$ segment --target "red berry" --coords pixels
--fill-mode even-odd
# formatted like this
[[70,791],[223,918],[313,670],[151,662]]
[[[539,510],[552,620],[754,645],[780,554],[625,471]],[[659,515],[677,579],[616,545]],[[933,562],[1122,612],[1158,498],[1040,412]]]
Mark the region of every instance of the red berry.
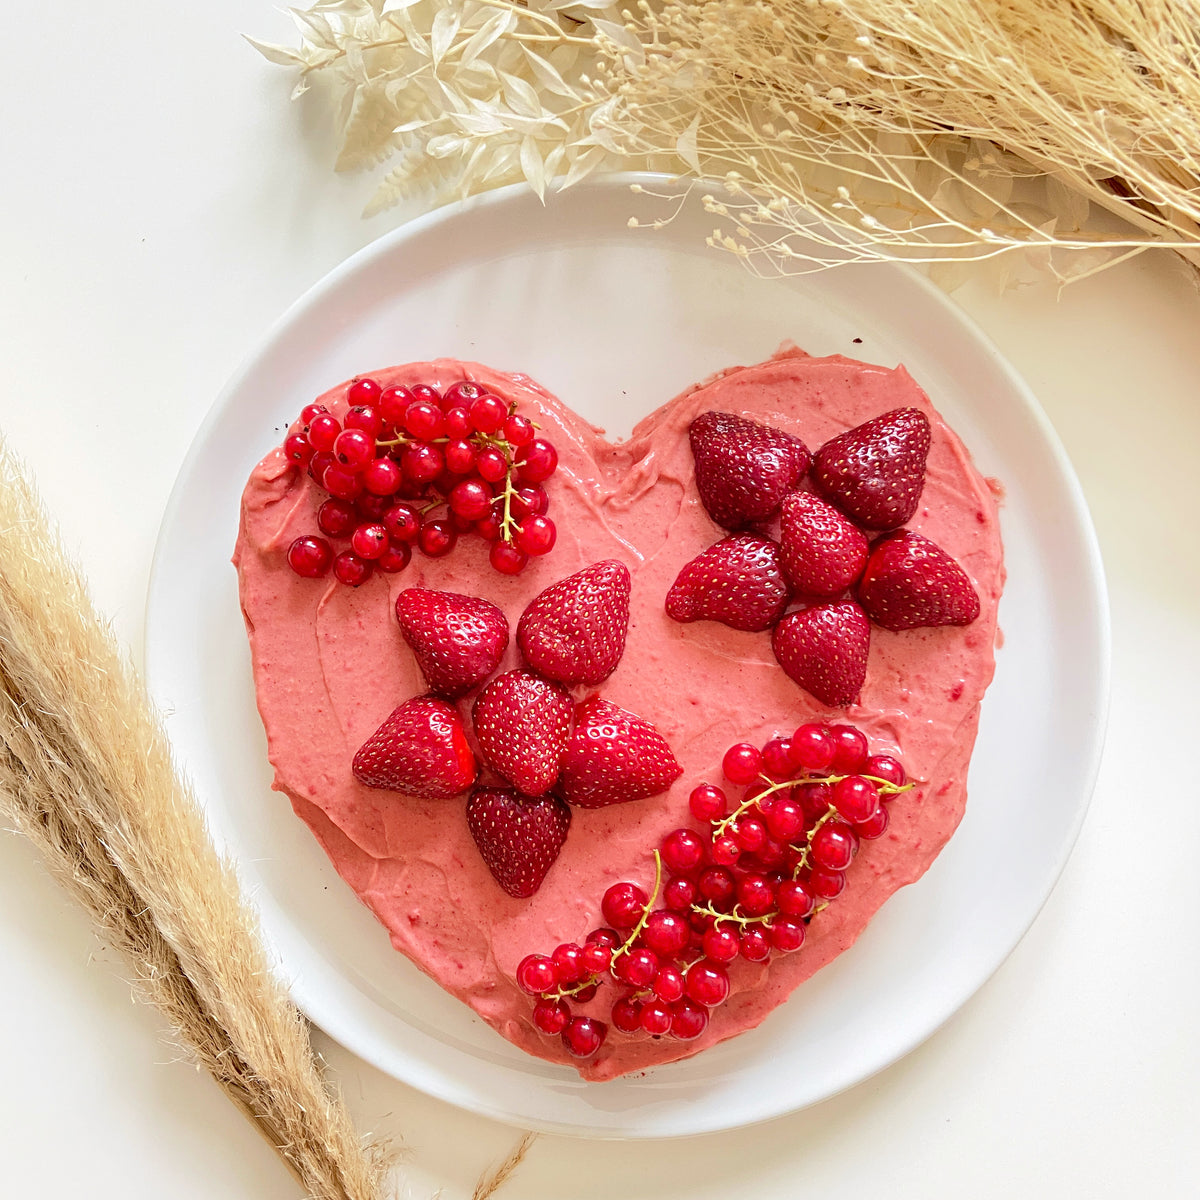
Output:
[[295,573],[306,578],[318,578],[327,572],[333,560],[332,548],[324,539],[311,536],[303,536],[294,540],[288,549],[286,557],[288,564]]
[[457,474],[466,475],[475,469],[476,461],[476,452],[469,442],[461,439],[448,441],[443,450],[447,469]]
[[362,494],[363,488],[361,477],[355,472],[338,464],[336,459],[332,465],[327,467],[323,474],[322,483],[324,487],[330,494],[342,499],[351,500],[355,499]]
[[515,461],[522,483],[542,483],[554,474],[558,461],[557,453],[553,445],[543,438],[535,438],[518,450]]
[[740,879],[737,886],[738,904],[745,913],[752,916],[763,916],[775,907],[775,888],[765,876],[757,874],[748,874]]
[[347,389],[347,400],[350,405],[373,405],[378,401],[382,390],[377,381],[369,377],[364,377],[354,380]]
[[440,407],[427,401],[414,400],[409,406],[404,415],[404,429],[414,437],[428,442],[442,435],[444,431],[444,417]]
[[444,427],[446,436],[454,441],[466,441],[472,432],[467,409],[463,407],[451,407],[445,410]]
[[830,784],[806,784],[798,789],[800,803],[804,814],[807,821],[812,822],[818,819],[826,813],[832,805],[833,789]]
[[524,957],[518,965],[516,973],[516,980],[520,988],[528,994],[537,995],[553,990],[559,983],[558,969],[553,959],[548,956],[540,954],[531,954]]
[[438,389],[429,384],[419,383],[411,386],[410,390],[414,400],[428,402],[441,408],[442,397]]
[[329,467],[337,465],[334,456],[329,451],[318,451],[313,456],[308,465],[308,475],[323,487],[324,474]]
[[875,783],[854,774],[841,780],[833,787],[833,803],[843,817],[848,821],[855,824],[869,820],[880,805],[879,791]]
[[641,1026],[648,1033],[654,1036],[660,1036],[669,1032],[672,1024],[672,1011],[669,1005],[660,1000],[654,999],[644,1004],[641,1011]]
[[695,818],[702,821],[718,821],[725,817],[728,810],[728,798],[720,788],[707,784],[702,784],[695,787],[689,796],[689,809]]
[[539,486],[525,486],[518,489],[510,501],[511,514],[519,520],[532,515],[539,516],[545,514],[549,506],[549,499],[545,491]]
[[586,977],[587,972],[582,960],[582,947],[575,943],[564,943],[555,948],[551,957],[555,965],[560,982],[565,985],[571,985]]
[[440,519],[425,522],[422,527],[418,536],[418,546],[425,555],[435,558],[443,557],[453,550],[458,538],[458,533],[450,522]]
[[907,781],[907,775],[902,765],[894,757],[883,755],[870,756],[863,770],[863,774],[881,779],[897,787],[903,787]]
[[340,422],[330,414],[326,413],[314,418],[310,425],[308,436],[309,441],[316,451],[331,451],[336,440],[342,430]]
[[530,556],[539,556],[547,553],[552,549],[556,539],[556,527],[549,517],[542,516],[530,516],[522,522],[517,532],[515,541],[518,549]]
[[830,767],[837,747],[834,737],[826,727],[815,724],[804,724],[797,729],[791,739],[790,753],[797,765],[804,770],[814,772],[823,772]]
[[736,840],[728,834],[724,834],[714,840],[709,853],[714,864],[724,867],[729,867],[736,864],[741,855],[741,849]]
[[492,510],[492,491],[486,484],[477,479],[467,479],[455,485],[448,495],[448,504],[452,512],[473,523],[482,518]]
[[776,624],[783,615],[790,594],[780,566],[778,546],[772,540],[752,535],[727,537],[705,550],[683,566],[667,594],[664,604],[667,615],[679,623],[712,620],[741,631],[761,632]]
[[800,949],[805,939],[806,927],[803,921],[788,916],[780,915],[766,923],[765,931],[772,948],[782,953],[788,953]]
[[864,734],[856,728],[848,725],[834,725],[828,730],[835,740],[835,752],[830,769],[833,774],[844,775],[859,773],[865,768],[868,752],[868,743]]
[[383,516],[383,523],[393,541],[412,543],[418,538],[423,522],[419,509],[410,504],[402,502],[389,507]]
[[724,866],[714,866],[703,869],[697,880],[697,886],[701,896],[718,908],[723,908],[732,901],[735,891],[734,875]]
[[502,524],[502,515],[493,507],[492,511],[474,524],[474,532],[487,542],[493,543],[499,540]]
[[580,961],[588,974],[600,974],[607,970],[610,964],[612,952],[612,946],[599,942],[589,942],[582,947]]
[[702,1034],[708,1022],[708,1014],[704,1008],[685,998],[672,1005],[672,1020],[671,1033],[674,1038],[685,1041],[693,1040]]
[[503,574],[510,575],[520,574],[528,562],[528,556],[514,547],[511,543],[498,540],[492,543],[489,553],[489,562],[493,568]]
[[739,946],[738,935],[731,927],[715,924],[703,934],[702,949],[708,959],[717,964],[727,964],[737,957]]
[[696,884],[693,880],[683,877],[676,877],[669,880],[663,891],[663,902],[666,907],[673,911],[686,913],[695,902],[698,895],[698,890]]
[[687,921],[677,913],[669,911],[659,910],[651,913],[641,936],[646,945],[660,957],[670,959],[681,953],[686,946],[690,930]]
[[771,636],[772,652],[788,676],[823,704],[844,707],[854,703],[860,694],[866,678],[870,639],[870,622],[861,607],[851,599],[838,602],[817,603],[787,615],[775,626]]
[[789,795],[775,796],[765,813],[765,821],[768,832],[774,838],[784,843],[790,842],[802,831],[805,821],[803,809],[798,801]]
[[444,409],[449,410],[453,408],[468,408],[472,402],[485,393],[482,385],[470,380],[463,380],[450,385],[442,395],[441,402]]
[[360,516],[366,519],[368,523],[379,523],[390,506],[393,499],[389,496],[381,496],[368,493],[364,493],[355,500],[355,507]]
[[302,434],[291,434],[284,441],[284,451],[289,460],[296,463],[302,467],[307,467],[315,452],[307,437]]
[[631,995],[627,995],[617,1000],[613,1005],[611,1012],[612,1023],[620,1032],[631,1033],[641,1030],[641,1004]]
[[519,448],[528,444],[535,436],[535,428],[533,424],[528,418],[515,414],[508,417],[504,424],[504,437],[511,445]]
[[503,453],[492,447],[479,451],[476,460],[476,469],[481,477],[488,482],[495,483],[504,479],[508,472],[508,462]]
[[399,488],[403,480],[399,466],[390,458],[377,458],[364,467],[362,477],[363,485],[367,492],[377,497],[391,497]]
[[760,750],[748,743],[740,743],[728,748],[723,759],[723,771],[727,779],[736,784],[748,784],[758,776],[762,767],[762,756]]
[[564,999],[552,1000],[539,1000],[534,1007],[532,1017],[533,1022],[540,1032],[550,1035],[558,1034],[562,1032],[570,1019],[570,1007]]
[[613,885],[606,890],[601,905],[603,916],[607,923],[618,930],[631,929],[641,919],[648,901],[646,893],[636,884],[629,882],[622,882]]
[[313,420],[319,415],[327,413],[329,411],[324,404],[314,403],[305,406],[301,411],[299,420],[305,432],[307,432]]
[[344,425],[346,429],[358,429],[364,431],[373,439],[378,437],[382,431],[384,424],[384,419],[377,409],[369,405],[359,405],[350,408],[345,417]]
[[690,967],[685,976],[686,993],[690,999],[709,1008],[714,1007],[724,1002],[728,997],[730,988],[728,976],[722,967],[706,962],[700,962]]
[[771,947],[768,937],[760,927],[752,926],[744,929],[739,936],[739,954],[748,961],[759,963],[765,961],[769,958]]
[[404,478],[415,484],[428,484],[440,475],[444,466],[443,456],[438,448],[427,443],[417,442],[406,447],[401,456],[401,467]]
[[752,808],[749,812],[740,817],[730,826],[729,833],[742,852],[757,853],[765,843],[767,836],[766,826],[761,819],[753,815],[756,810]]
[[508,414],[508,406],[499,397],[485,393],[472,401],[468,409],[471,427],[482,434],[492,434],[497,432],[505,422]]
[[864,840],[873,840],[881,836],[887,829],[889,822],[889,814],[886,808],[881,805],[876,811],[871,818],[864,822],[855,824],[854,828],[857,836]]
[[397,573],[405,569],[410,564],[412,553],[410,545],[405,542],[393,542],[389,539],[388,547],[376,561],[376,566],[381,570],[388,573]]
[[376,407],[384,421],[395,426],[400,426],[403,422],[405,413],[408,407],[413,401],[412,393],[404,386],[395,386],[384,389],[377,400]]
[[685,983],[682,970],[674,964],[667,964],[660,967],[656,975],[652,986],[656,996],[661,1000],[671,1003],[683,997],[685,989]]
[[661,848],[662,860],[669,870],[677,874],[687,874],[694,870],[703,862],[705,854],[705,841],[694,831],[687,828],[680,828],[671,832],[663,841]]
[[360,557],[367,560],[376,560],[384,554],[390,544],[386,528],[381,524],[365,524],[357,527],[351,537],[351,549]]
[[811,892],[801,882],[785,879],[776,887],[776,906],[781,913],[798,919],[811,915],[815,906],[815,901]]
[[774,781],[781,782],[788,780],[795,774],[796,765],[791,755],[791,741],[786,738],[774,738],[763,747],[762,755],[765,773]]
[[351,552],[347,551],[337,555],[333,562],[333,572],[338,581],[347,586],[356,587],[370,579],[373,569],[372,563]]
[[327,535],[333,537],[349,536],[357,524],[357,514],[354,506],[347,501],[332,498],[324,501],[318,509],[317,520],[320,530]]
[[615,948],[621,943],[622,939],[614,929],[603,927],[590,931],[585,939],[585,945],[593,944],[607,946],[610,950]]
[[815,897],[825,900],[831,900],[837,897],[845,887],[846,879],[844,872],[815,867],[809,872],[808,887]]
[[849,865],[854,853],[854,835],[850,827],[842,822],[834,821],[822,826],[813,833],[810,845],[812,858],[817,866],[832,871],[844,871]]
[[566,1050],[574,1057],[583,1058],[589,1057],[598,1051],[604,1040],[608,1027],[602,1022],[589,1017],[576,1016],[570,1020],[561,1035]]
[[637,988],[647,987],[654,979],[658,969],[658,955],[648,947],[635,946],[626,953],[616,959],[611,968],[614,977]]

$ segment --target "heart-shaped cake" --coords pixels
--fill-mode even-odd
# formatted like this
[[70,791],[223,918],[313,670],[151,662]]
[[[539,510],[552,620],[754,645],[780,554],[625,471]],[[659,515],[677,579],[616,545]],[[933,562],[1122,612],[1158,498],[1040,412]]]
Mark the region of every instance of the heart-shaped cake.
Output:
[[[245,489],[235,561],[274,781],[318,839],[341,875],[387,928],[395,947],[519,1048],[599,1080],[683,1058],[757,1025],[807,978],[851,945],[884,900],[925,871],[961,821],[981,699],[992,676],[997,608],[1004,576],[995,494],[907,372],[787,349],[763,364],[729,370],[667,403],[615,444],[530,379],[451,359],[372,371],[370,384],[434,397],[468,380],[464,395],[500,398],[496,419],[533,422],[511,427],[554,518],[529,523],[525,543],[456,534],[448,519],[409,549],[404,529],[367,520],[399,486],[398,466],[387,460],[367,484],[366,518],[353,516],[356,488],[332,471],[321,488],[312,478],[313,449],[296,433],[257,465]],[[340,430],[365,386],[352,380],[305,409],[304,428],[329,416]],[[697,872],[745,853],[734,893],[696,887]],[[646,934],[648,910],[662,912],[649,944],[678,946],[657,996]],[[330,575],[330,546],[314,532],[367,519]],[[445,658],[418,641],[425,628],[451,630],[470,652]],[[466,488],[454,512],[489,519],[493,491]],[[557,665],[580,638],[591,639],[580,673],[563,675]],[[606,598],[591,614],[578,610],[579,576]],[[504,837],[535,838],[528,860],[505,859]],[[841,729],[852,745],[832,766],[820,744]],[[771,815],[764,845],[761,793],[798,802]],[[637,776],[638,793],[613,789],[609,769]],[[351,436],[337,453],[350,469],[361,449]],[[813,740],[815,772],[801,768],[803,737]],[[830,666],[823,646],[846,645],[847,661]],[[347,497],[317,518],[331,485]],[[894,454],[873,476],[872,445]],[[535,459],[546,442],[557,450],[557,465]],[[516,796],[516,772],[541,798]],[[524,727],[515,718],[533,711],[551,716]],[[735,451],[755,446],[749,473]],[[843,777],[848,799],[828,802]]]

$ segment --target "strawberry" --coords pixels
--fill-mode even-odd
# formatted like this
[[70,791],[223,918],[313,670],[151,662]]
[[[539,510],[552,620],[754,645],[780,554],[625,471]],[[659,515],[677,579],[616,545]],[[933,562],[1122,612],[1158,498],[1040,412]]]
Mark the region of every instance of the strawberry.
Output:
[[495,605],[479,597],[415,587],[401,591],[396,600],[395,610],[404,639],[412,649],[431,691],[448,699],[455,699],[465,694],[495,671],[507,647],[509,636],[508,623],[502,611]]
[[368,787],[399,791],[422,799],[447,799],[465,791],[476,779],[477,765],[466,737],[461,717],[455,706],[434,696],[423,696],[409,700],[397,707],[356,753],[352,766],[353,777]]
[[683,567],[667,595],[665,603],[666,612],[674,620],[685,623],[701,620],[714,620],[743,631],[763,631],[779,620],[788,602],[789,590],[783,575],[779,547],[774,541],[751,535],[739,535],[726,538],[710,547]]
[[871,629],[866,615],[854,600],[838,603],[820,604],[789,614],[776,627],[772,634],[772,648],[779,663],[790,677],[822,703],[831,706],[846,706],[856,701],[865,680]]
[[663,791],[683,772],[662,735],[647,721],[595,695],[581,705],[576,715],[576,729],[563,754],[559,791],[567,802],[582,808],[594,808],[646,798]]
[[539,796],[548,791],[558,777],[561,756],[571,731],[572,702],[569,694],[559,685],[522,670],[512,670],[495,678],[481,691],[473,706],[474,731],[485,763],[525,794]]
[[813,478],[819,492],[862,526],[874,530],[891,530],[913,518],[923,487],[927,454],[930,447],[930,425],[925,415],[915,408],[894,409],[832,438],[816,452],[813,461]]
[[902,530],[881,539],[874,544],[858,589],[859,599],[870,618],[885,629],[897,631],[924,626],[965,625],[977,619],[980,609],[979,598],[965,571],[951,556],[930,540],[912,531]]
[[814,596],[834,596],[851,587],[861,574],[867,559],[869,547],[865,535],[837,509],[811,493],[792,491],[784,499],[781,510],[780,546],[783,571],[789,584],[797,592]]
[[537,891],[565,842],[571,818],[570,809],[557,797],[550,795],[533,797],[501,789],[477,788],[472,793],[466,806],[468,827],[484,861],[501,888],[512,897],[527,898]]
[[540,592],[527,606],[518,624],[517,640],[529,666],[542,675],[570,686],[577,684],[597,685],[614,671],[624,651],[629,615],[631,583],[628,569],[618,561],[604,559]]
[[807,471],[811,456],[803,442],[796,437],[734,414],[709,410],[693,420],[688,431],[694,460],[696,485],[705,508],[716,523],[732,530],[773,516],[785,495]]

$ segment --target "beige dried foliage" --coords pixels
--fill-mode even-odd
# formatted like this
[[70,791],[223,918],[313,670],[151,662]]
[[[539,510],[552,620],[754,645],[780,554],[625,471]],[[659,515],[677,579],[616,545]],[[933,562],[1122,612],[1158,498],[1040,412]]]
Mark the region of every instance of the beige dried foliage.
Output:
[[[434,202],[523,178],[540,194],[604,168],[657,167],[685,181],[716,178],[729,192],[707,201],[716,227],[711,242],[765,269],[794,271],[865,259],[945,262],[1018,258],[1065,278],[1087,273],[1154,244],[1200,263],[1200,11],[1195,0],[714,0],[700,3],[639,3],[631,11],[599,0],[415,0],[325,0],[295,17],[302,34],[298,48],[258,45],[272,60],[329,77],[346,110],[360,115],[344,129],[354,147],[342,164],[400,159],[380,182],[372,212],[403,199]],[[1094,220],[1093,206],[1117,214],[1120,222]],[[362,133],[365,89],[373,133]]]

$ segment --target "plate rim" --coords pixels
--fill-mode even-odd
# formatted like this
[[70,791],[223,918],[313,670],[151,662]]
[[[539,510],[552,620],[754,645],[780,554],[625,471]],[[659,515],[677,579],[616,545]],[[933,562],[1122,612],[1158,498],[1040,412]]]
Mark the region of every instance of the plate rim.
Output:
[[[1085,760],[1077,773],[1079,799],[1045,883],[1011,944],[986,972],[948,1002],[885,1061],[820,1098],[731,1121],[711,1120],[668,1131],[640,1132],[632,1120],[623,1128],[585,1128],[576,1123],[531,1121],[469,1092],[457,1081],[410,1058],[411,1073],[402,1078],[371,1055],[370,1037],[359,1035],[355,1025],[332,1020],[304,987],[285,977],[275,949],[263,934],[266,954],[294,1004],[317,1028],[369,1065],[404,1084],[463,1109],[518,1128],[607,1140],[671,1139],[747,1127],[779,1119],[856,1087],[904,1059],[945,1025],[1003,966],[1037,919],[1061,877],[1089,810],[1103,754],[1111,702],[1111,605],[1098,537],[1077,475],[1059,435],[1032,390],[982,327],[926,275],[903,262],[872,264],[901,275],[971,338],[1025,409],[1052,460],[1069,504],[1070,523],[1087,570],[1083,583],[1091,605],[1095,691],[1089,697],[1096,709]],[[531,197],[526,184],[516,183],[442,205],[382,233],[329,270],[301,293],[256,339],[207,410],[182,459],[161,519],[151,562],[144,614],[142,648],[148,691],[157,704],[156,598],[164,586],[165,545],[205,446],[232,401],[265,354],[296,321],[335,292],[364,265],[439,226],[480,209]],[[576,185],[574,190],[627,190],[634,184],[657,187],[680,185],[672,176],[651,172],[620,172],[597,175]],[[247,888],[240,864],[229,851],[221,832],[209,823],[205,802],[198,794],[196,800],[219,853],[235,869],[246,905],[257,920],[259,909]],[[556,192],[549,192],[545,203],[554,204]]]

